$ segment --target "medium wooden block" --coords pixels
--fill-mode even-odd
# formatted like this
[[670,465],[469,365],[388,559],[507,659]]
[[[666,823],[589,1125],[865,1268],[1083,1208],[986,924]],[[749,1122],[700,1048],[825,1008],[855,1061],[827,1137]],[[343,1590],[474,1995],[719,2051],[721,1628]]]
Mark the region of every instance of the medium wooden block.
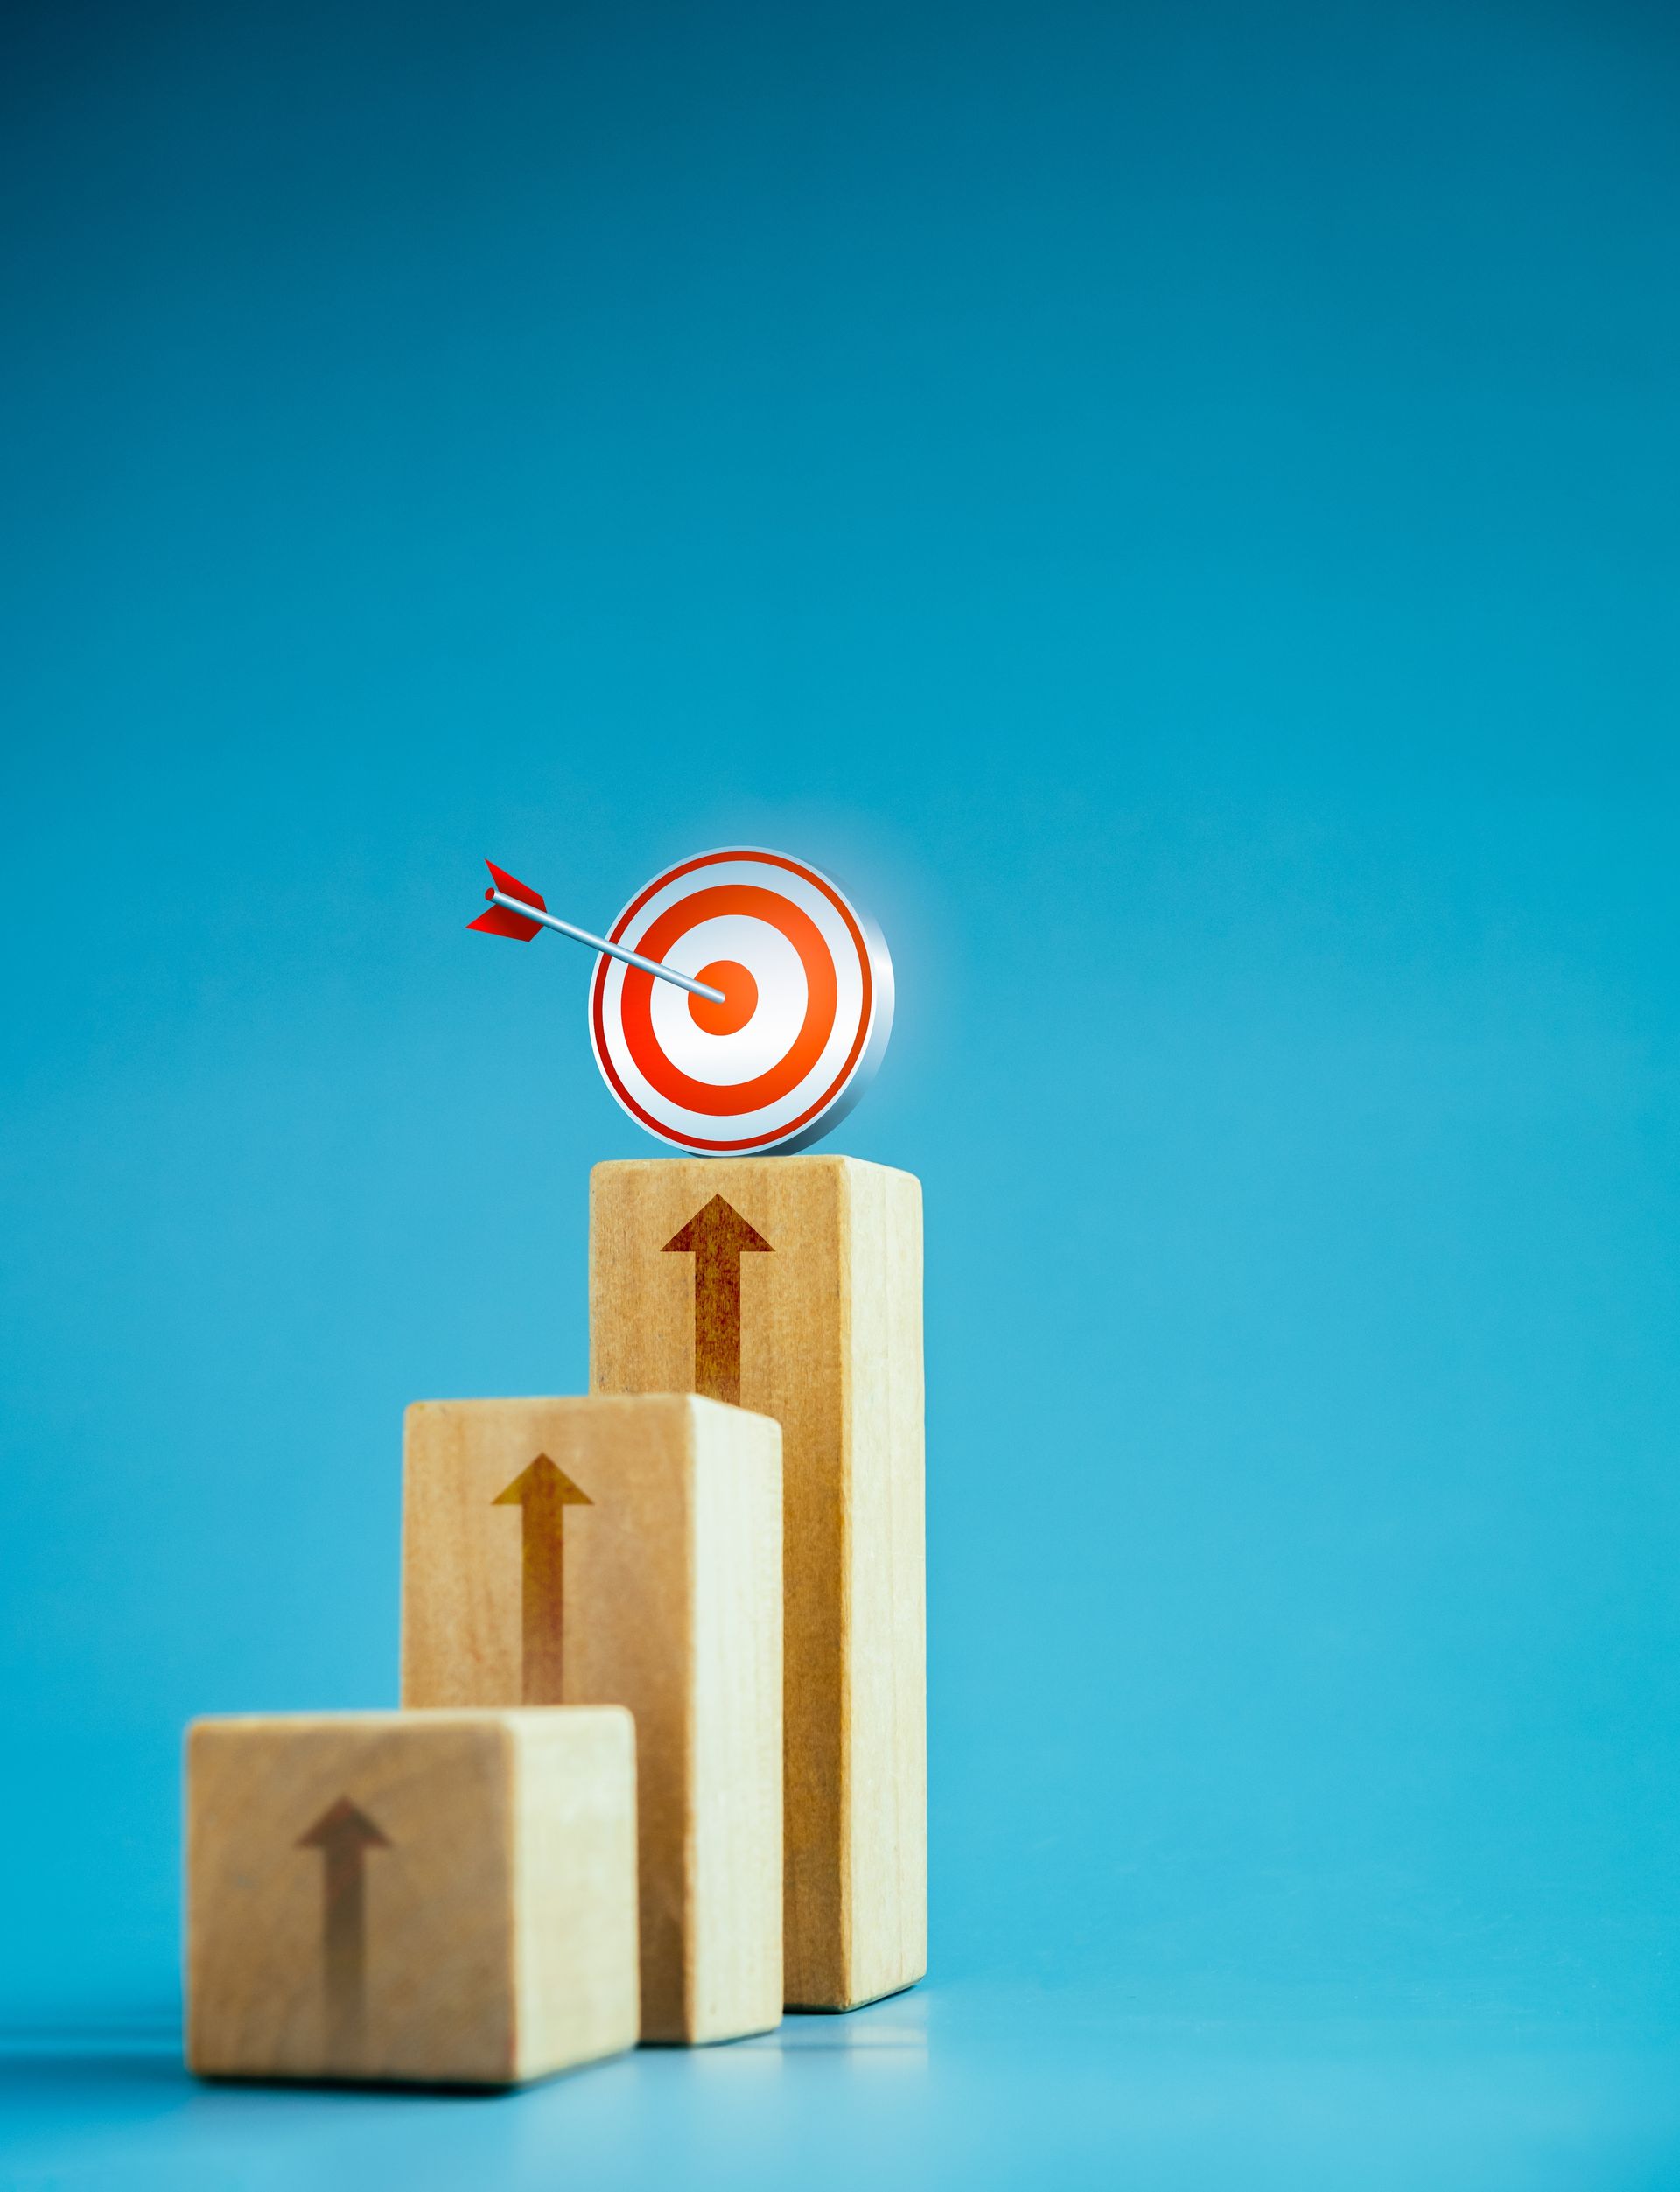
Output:
[[638,1735],[643,2038],[694,2044],[770,2029],[781,2013],[781,1440],[774,1422],[683,1393],[641,1398],[495,1399],[416,1404],[406,1417],[402,1698],[407,1705],[612,1702],[634,1711]]
[[187,2063],[202,2076],[508,2085],[634,2047],[639,2028],[634,1722],[625,1711],[374,1712],[200,1719],[187,1736]]
[[592,1173],[591,1265],[592,1390],[602,1394],[694,1388],[777,1418],[784,1440],[787,2001],[790,2006],[846,2009],[914,1983],[926,1969],[926,1747],[920,1188],[914,1176],[839,1156],[612,1162]]

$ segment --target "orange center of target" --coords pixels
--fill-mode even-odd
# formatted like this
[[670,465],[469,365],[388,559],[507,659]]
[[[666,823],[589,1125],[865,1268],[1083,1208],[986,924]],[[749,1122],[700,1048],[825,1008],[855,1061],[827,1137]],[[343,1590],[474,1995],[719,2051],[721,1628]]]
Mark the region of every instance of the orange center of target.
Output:
[[745,965],[732,960],[718,960],[700,970],[697,980],[724,993],[721,1004],[690,993],[688,1005],[691,1018],[703,1032],[724,1037],[738,1032],[750,1021],[757,1007],[759,992],[754,977]]

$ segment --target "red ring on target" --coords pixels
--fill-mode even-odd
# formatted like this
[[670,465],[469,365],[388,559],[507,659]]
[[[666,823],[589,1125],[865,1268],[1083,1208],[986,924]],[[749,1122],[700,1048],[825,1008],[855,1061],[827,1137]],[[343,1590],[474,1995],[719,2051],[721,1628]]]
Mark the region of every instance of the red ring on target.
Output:
[[[765,924],[795,954],[805,982],[804,1006],[798,1026],[774,1061],[739,1080],[708,1080],[671,1057],[656,1026],[654,977],[604,957],[598,962],[591,993],[591,1033],[598,1063],[615,1097],[631,1116],[663,1141],[704,1154],[744,1153],[804,1145],[836,1123],[864,1088],[886,1045],[892,1009],[892,976],[884,941],[834,884],[804,864],[765,850],[738,849],[702,855],[665,872],[639,893],[608,932],[612,941],[699,976],[681,956],[682,939],[704,921],[728,920]],[[795,890],[734,877],[686,893],[659,909],[643,929],[635,925],[648,904],[688,877],[729,866],[783,872],[817,900],[802,905]],[[774,1113],[813,1082],[808,1098],[790,1116]],[[766,970],[742,966],[756,1003]],[[735,1135],[706,1131],[732,1119],[741,1125]],[[747,959],[751,947],[717,946],[726,959],[734,948]],[[837,1032],[847,1045],[843,1055],[832,1055]],[[705,1030],[705,1019],[695,1012],[694,1026]]]

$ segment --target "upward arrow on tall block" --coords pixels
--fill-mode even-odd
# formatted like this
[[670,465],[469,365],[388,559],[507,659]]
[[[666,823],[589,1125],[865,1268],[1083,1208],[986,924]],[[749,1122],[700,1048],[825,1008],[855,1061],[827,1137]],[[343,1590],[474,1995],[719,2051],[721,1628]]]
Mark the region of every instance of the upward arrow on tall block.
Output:
[[694,1390],[704,1396],[732,1404],[739,1404],[741,1348],[740,1257],[746,1252],[773,1252],[771,1245],[720,1195],[715,1194],[664,1246],[664,1252],[690,1253],[695,1260],[694,1306]]
[[593,1504],[546,1453],[539,1453],[526,1469],[497,1495],[492,1503],[520,1506],[522,1511],[522,1697],[526,1705],[556,1705],[563,1702],[564,1558],[564,1509],[570,1504]]

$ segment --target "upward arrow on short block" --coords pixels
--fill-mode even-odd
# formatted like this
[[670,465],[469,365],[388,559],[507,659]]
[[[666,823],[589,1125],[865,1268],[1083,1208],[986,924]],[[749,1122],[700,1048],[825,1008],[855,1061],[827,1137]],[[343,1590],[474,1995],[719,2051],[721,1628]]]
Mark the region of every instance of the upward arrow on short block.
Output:
[[324,1860],[323,1948],[328,2059],[337,2068],[354,2055],[360,2041],[364,2013],[366,1962],[365,1859],[368,1849],[391,1847],[387,1836],[346,1796],[340,1796],[297,1843],[297,1847],[320,1849]]
[[539,1453],[521,1474],[495,1496],[494,1504],[519,1505],[522,1513],[522,1633],[523,1702],[528,1705],[556,1705],[563,1702],[564,1548],[564,1509],[568,1505],[593,1503],[545,1453]]
[[663,1252],[690,1253],[694,1258],[694,1383],[696,1392],[719,1400],[739,1404],[741,1354],[740,1258],[745,1252],[773,1252],[769,1243],[720,1195],[714,1195],[664,1247]]

